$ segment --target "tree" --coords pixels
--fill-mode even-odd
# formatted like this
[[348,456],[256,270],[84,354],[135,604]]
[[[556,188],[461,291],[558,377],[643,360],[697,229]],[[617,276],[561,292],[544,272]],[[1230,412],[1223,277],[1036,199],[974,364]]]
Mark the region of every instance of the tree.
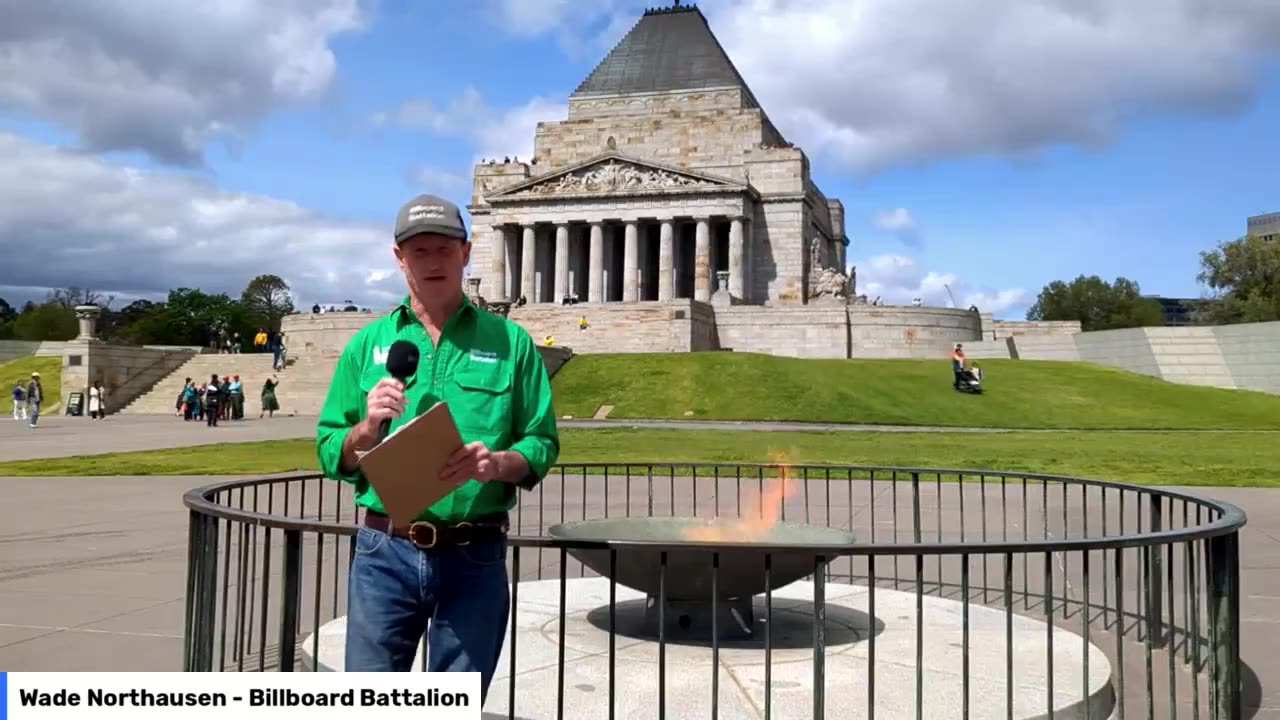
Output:
[[279,330],[281,319],[294,311],[289,285],[280,276],[268,274],[258,276],[251,280],[243,292],[240,302],[258,324],[271,330]]
[[1222,243],[1213,250],[1201,253],[1201,270],[1197,277],[1198,281],[1208,286],[1214,295],[1204,303],[1204,313],[1216,324],[1275,321],[1280,319],[1280,242],[1249,236]]
[[1080,321],[1083,331],[1164,325],[1163,311],[1158,301],[1142,297],[1137,283],[1120,276],[1111,284],[1096,276],[1081,275],[1069,283],[1054,281],[1043,288],[1034,304],[1027,313],[1027,320],[1064,321]]
[[46,302],[58,304],[71,310],[80,305],[97,305],[108,310],[115,296],[105,296],[101,293],[91,289],[75,287],[53,289],[47,295]]
[[13,321],[13,334],[16,339],[31,341],[64,341],[74,339],[78,333],[78,321],[74,311],[56,302],[48,302],[40,305],[28,305],[20,315]]
[[0,339],[9,339],[13,337],[13,323],[17,316],[17,311],[4,299],[0,297]]

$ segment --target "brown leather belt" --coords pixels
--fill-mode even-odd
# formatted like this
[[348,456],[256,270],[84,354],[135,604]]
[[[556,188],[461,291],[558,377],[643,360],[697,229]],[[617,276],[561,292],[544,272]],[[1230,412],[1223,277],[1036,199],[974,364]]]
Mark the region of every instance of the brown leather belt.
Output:
[[506,514],[492,515],[469,522],[465,521],[452,524],[435,524],[428,522],[415,522],[406,527],[393,527],[393,522],[388,516],[368,510],[365,515],[364,526],[377,531],[388,533],[395,537],[406,539],[420,549],[429,550],[444,546],[466,546],[473,542],[499,538],[509,530],[509,520]]

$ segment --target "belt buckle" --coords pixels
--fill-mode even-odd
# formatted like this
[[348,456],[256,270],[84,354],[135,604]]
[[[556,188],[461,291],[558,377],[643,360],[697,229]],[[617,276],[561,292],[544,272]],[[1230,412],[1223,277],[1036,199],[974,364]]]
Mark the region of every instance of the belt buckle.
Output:
[[[421,550],[428,550],[432,549],[436,546],[439,535],[438,529],[431,523],[423,521],[412,522],[408,527],[407,532],[408,538],[413,545]],[[429,543],[424,543],[419,540],[418,533],[418,528],[427,528],[431,530],[431,539]]]
[[[460,530],[466,527],[468,528],[473,527],[473,523],[466,521],[461,521],[456,524],[453,528]],[[458,546],[465,546],[471,544],[471,540],[468,539],[464,542],[460,542],[454,543]]]

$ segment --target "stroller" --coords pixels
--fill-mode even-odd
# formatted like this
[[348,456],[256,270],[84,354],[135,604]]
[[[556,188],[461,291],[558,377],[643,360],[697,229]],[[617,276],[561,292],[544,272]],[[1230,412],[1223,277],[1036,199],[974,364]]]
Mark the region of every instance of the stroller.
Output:
[[981,370],[975,373],[972,369],[962,369],[956,372],[954,388],[956,391],[977,394],[982,394]]

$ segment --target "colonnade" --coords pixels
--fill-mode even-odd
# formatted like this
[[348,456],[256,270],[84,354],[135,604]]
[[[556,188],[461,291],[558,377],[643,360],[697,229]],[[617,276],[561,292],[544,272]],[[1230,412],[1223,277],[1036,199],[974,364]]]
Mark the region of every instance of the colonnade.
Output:
[[[749,296],[750,224],[745,217],[704,217],[687,219],[634,220],[611,222],[564,222],[492,226],[490,292],[494,298],[524,298],[527,303],[560,303],[566,299],[595,303],[612,302],[667,301],[681,297],[708,302],[717,290],[726,290],[734,299],[745,300]],[[727,275],[723,289],[717,275]]]

